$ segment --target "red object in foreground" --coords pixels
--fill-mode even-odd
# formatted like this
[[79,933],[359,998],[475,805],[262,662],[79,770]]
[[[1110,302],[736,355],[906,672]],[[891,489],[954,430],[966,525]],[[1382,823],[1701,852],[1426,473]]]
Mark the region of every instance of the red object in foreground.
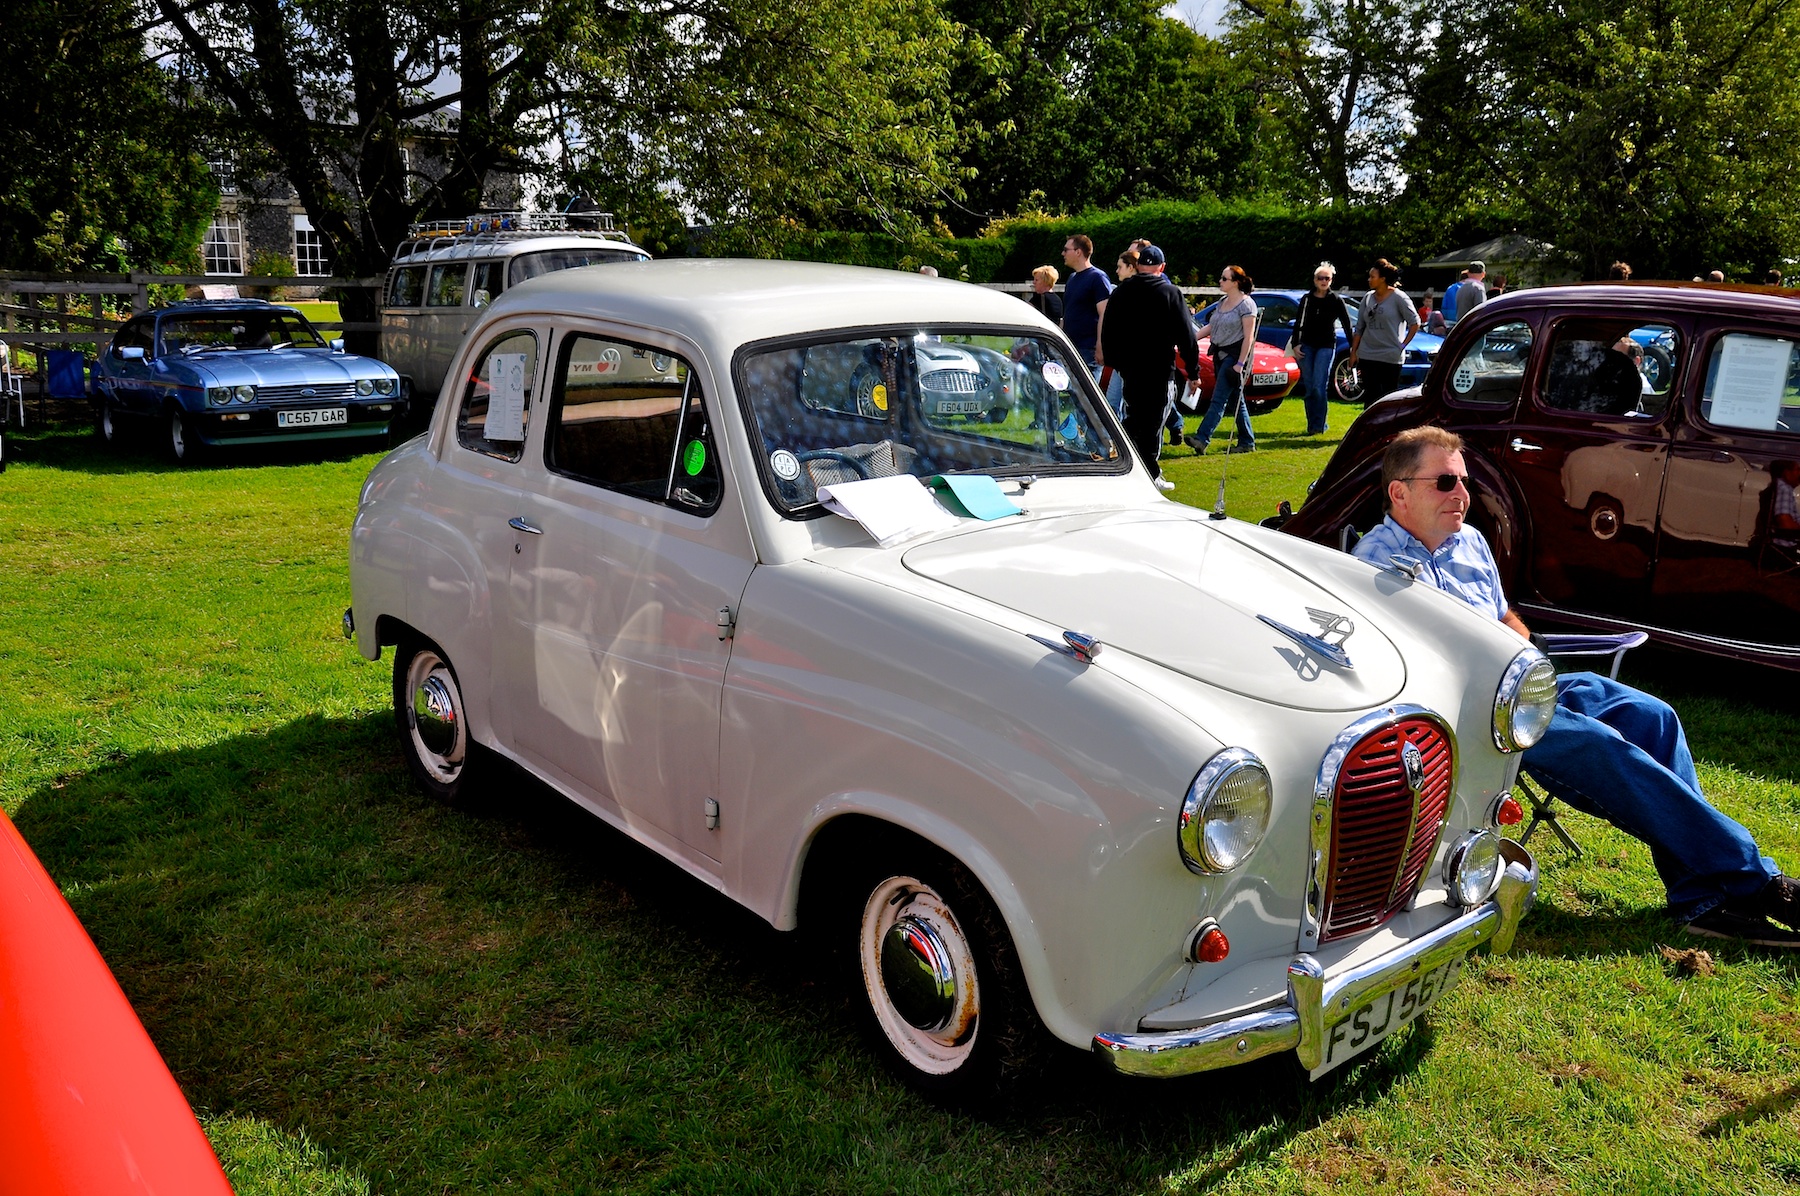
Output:
[[1224,960],[1229,955],[1230,947],[1226,934],[1215,926],[1206,931],[1200,939],[1197,946],[1196,955],[1201,962],[1214,963]]
[[231,1193],[230,1185],[182,1093],[107,966],[59,890],[5,814],[0,811],[0,1191],[41,1196],[204,1196]]
[[1508,826],[1516,825],[1523,820],[1523,809],[1516,799],[1509,795],[1501,800],[1496,809],[1496,821],[1499,825]]

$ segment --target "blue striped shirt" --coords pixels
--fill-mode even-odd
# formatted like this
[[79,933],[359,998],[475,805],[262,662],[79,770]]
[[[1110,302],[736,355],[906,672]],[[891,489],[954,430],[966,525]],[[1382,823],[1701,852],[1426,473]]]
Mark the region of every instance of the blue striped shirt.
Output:
[[1359,540],[1353,552],[1359,558],[1385,568],[1395,555],[1426,565],[1417,578],[1463,601],[1477,611],[1501,621],[1510,609],[1488,544],[1479,532],[1466,524],[1432,552],[1390,516]]

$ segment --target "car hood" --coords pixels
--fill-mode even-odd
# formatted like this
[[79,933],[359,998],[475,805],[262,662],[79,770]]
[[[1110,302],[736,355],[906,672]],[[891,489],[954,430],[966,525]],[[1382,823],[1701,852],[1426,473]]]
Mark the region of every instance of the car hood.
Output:
[[240,350],[183,357],[175,353],[162,359],[172,370],[184,369],[218,384],[254,383],[271,385],[330,384],[387,376],[392,372],[385,365],[371,358],[337,353],[328,349],[288,349],[284,350]]
[[[1405,663],[1396,646],[1367,615],[1277,560],[1190,517],[1129,510],[1015,521],[919,545],[904,554],[902,563],[911,572],[1065,630],[1096,636],[1106,648],[1131,653],[1212,686],[1279,705],[1325,712],[1362,709],[1390,700],[1405,684]],[[1352,667],[1331,664],[1258,616],[1264,616],[1301,633],[1316,635],[1334,615],[1347,618],[1352,633],[1341,641]]]

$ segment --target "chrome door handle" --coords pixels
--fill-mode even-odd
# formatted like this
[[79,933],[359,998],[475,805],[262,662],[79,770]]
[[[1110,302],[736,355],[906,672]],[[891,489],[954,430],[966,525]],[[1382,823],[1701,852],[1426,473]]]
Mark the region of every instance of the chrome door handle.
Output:
[[1542,451],[1542,446],[1528,442],[1520,438],[1515,437],[1511,440],[1510,445],[1511,449],[1516,452],[1538,451]]
[[542,529],[535,526],[523,517],[514,517],[508,520],[509,526],[521,532],[533,535],[543,535]]

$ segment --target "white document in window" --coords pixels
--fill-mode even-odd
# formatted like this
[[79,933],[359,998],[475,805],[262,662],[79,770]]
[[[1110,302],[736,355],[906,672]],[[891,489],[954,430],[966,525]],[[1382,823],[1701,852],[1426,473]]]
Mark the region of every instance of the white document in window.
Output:
[[1722,339],[1718,369],[1709,394],[1713,403],[1707,420],[1715,425],[1771,431],[1777,427],[1793,349],[1792,342],[1775,338],[1743,335],[1728,335]]
[[526,353],[495,353],[488,358],[489,404],[484,435],[487,440],[516,442],[525,440],[524,403],[526,380]]
[[828,511],[859,522],[881,546],[888,547],[915,536],[956,526],[957,517],[940,504],[918,478],[911,475],[899,475],[822,486],[817,489],[818,500]]

